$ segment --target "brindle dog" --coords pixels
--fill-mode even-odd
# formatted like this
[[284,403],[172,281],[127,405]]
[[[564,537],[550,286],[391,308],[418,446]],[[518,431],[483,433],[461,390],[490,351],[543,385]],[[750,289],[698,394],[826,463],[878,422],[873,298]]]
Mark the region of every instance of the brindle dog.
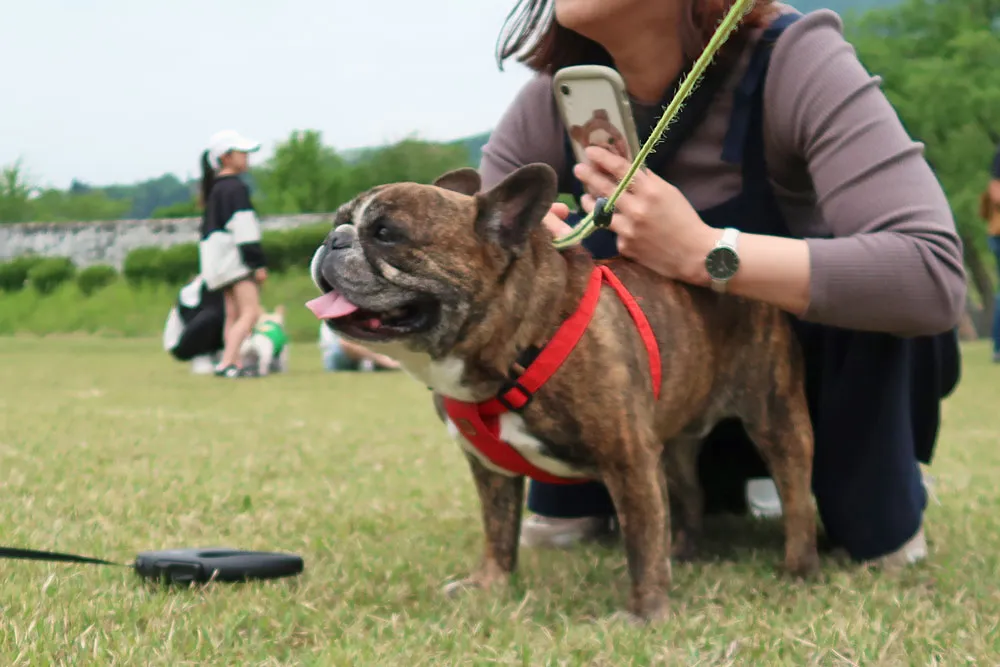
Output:
[[[662,377],[659,398],[655,400],[646,346],[621,299],[605,286],[591,323],[571,354],[523,411],[501,416],[501,437],[535,465],[556,475],[597,479],[607,485],[619,518],[632,586],[628,608],[639,620],[656,620],[667,614],[671,555],[692,555],[702,529],[703,499],[696,472],[696,455],[702,438],[723,418],[738,417],[770,468],[784,507],[785,569],[798,576],[817,572],[816,517],[810,493],[813,435],[804,391],[802,355],[786,315],[769,305],[670,280],[634,262],[616,258],[607,264],[642,306],[660,350]],[[449,171],[432,185],[402,183],[378,186],[340,207],[333,229],[313,259],[312,274],[324,295],[309,303],[313,312],[342,335],[392,356],[438,395],[475,403],[494,397],[522,350],[544,344],[579,304],[596,262],[580,247],[557,251],[541,221],[557,195],[557,175],[546,165],[528,165],[484,193],[476,170]],[[448,424],[465,450],[481,500],[486,550],[476,572],[448,590],[504,585],[516,567],[525,478],[497,469]]]

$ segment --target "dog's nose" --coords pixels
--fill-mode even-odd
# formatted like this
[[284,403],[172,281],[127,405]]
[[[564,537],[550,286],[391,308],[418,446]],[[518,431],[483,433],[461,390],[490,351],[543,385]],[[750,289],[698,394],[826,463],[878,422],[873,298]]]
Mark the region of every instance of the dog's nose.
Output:
[[352,245],[353,235],[351,228],[346,225],[341,225],[330,234],[329,241],[329,246],[331,250],[346,249]]

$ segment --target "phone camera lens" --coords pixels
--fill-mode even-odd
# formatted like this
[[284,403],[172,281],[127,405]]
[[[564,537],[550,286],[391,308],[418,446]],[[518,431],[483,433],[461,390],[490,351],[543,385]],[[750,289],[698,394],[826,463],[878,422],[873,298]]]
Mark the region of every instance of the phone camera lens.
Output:
[[561,93],[566,96],[570,95],[570,89],[568,85],[564,84],[562,84],[560,88]]

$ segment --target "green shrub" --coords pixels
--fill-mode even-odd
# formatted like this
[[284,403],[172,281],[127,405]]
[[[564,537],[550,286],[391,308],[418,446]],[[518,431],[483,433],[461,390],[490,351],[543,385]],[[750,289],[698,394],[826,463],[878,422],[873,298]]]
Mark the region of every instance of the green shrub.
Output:
[[23,288],[28,277],[28,274],[32,267],[44,258],[34,255],[24,255],[13,259],[8,262],[0,264],[0,289],[6,292],[14,292],[19,291]]
[[262,233],[262,246],[266,259],[269,270],[278,273],[284,272],[288,267],[288,244],[287,233],[282,231],[270,231]]
[[181,285],[192,279],[192,277],[199,273],[200,267],[198,245],[194,243],[185,243],[172,246],[164,250],[161,257],[161,268],[163,280],[171,285]]
[[[146,284],[139,287],[130,287],[125,280],[119,279],[87,298],[82,297],[76,286],[63,287],[48,295],[42,295],[34,289],[26,289],[13,293],[0,293],[0,336],[23,334],[49,335],[86,333],[112,337],[134,337],[157,338],[161,336],[168,312],[177,302],[177,288],[163,284]],[[282,303],[286,308],[286,328],[291,340],[304,342],[304,357],[314,348],[319,332],[319,322],[303,304],[316,296],[316,289],[307,271],[296,269],[269,278],[262,294],[262,306],[269,310]],[[314,362],[319,365],[318,351]]]
[[63,257],[50,257],[37,262],[28,272],[28,281],[38,293],[45,295],[50,294],[61,285],[74,277],[76,269],[71,260]]
[[111,266],[98,264],[87,267],[80,271],[77,275],[76,281],[78,288],[85,296],[89,296],[117,280],[118,274],[115,268]]
[[144,283],[150,284],[164,282],[164,251],[157,246],[136,248],[127,254],[123,266],[123,275],[130,286],[138,286]]
[[317,248],[323,243],[331,228],[330,223],[320,223],[312,225],[291,229],[284,232],[285,238],[285,267],[307,268]]

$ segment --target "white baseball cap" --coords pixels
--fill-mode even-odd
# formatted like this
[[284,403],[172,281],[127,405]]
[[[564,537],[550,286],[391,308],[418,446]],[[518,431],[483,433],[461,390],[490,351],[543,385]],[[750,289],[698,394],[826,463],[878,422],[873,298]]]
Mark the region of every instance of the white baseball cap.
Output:
[[212,135],[208,142],[209,161],[217,169],[220,165],[220,160],[222,156],[231,151],[236,151],[249,153],[254,152],[260,149],[260,143],[256,141],[243,136],[234,130],[223,130]]

